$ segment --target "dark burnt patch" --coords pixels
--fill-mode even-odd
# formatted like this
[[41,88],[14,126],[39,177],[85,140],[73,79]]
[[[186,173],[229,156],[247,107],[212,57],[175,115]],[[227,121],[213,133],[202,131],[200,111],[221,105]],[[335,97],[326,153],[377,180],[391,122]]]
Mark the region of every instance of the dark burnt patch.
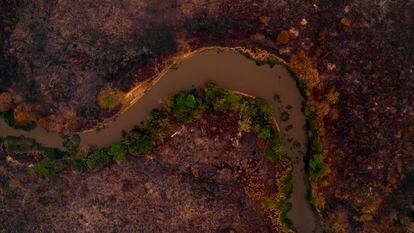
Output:
[[[61,114],[67,111],[72,112],[81,129],[93,128],[107,116],[94,107],[98,90],[106,85],[112,85],[126,92],[138,83],[153,78],[157,73],[157,69],[173,56],[206,46],[245,46],[265,49],[288,61],[300,51],[304,51],[317,70],[322,83],[322,88],[311,93],[313,99],[319,100],[334,87],[341,95],[337,107],[339,117],[336,121],[324,120],[326,134],[323,139],[326,150],[327,161],[331,172],[317,184],[319,195],[325,197],[326,205],[321,207],[327,219],[338,211],[335,207],[338,199],[351,203],[341,209],[349,219],[357,218],[360,223],[351,225],[352,231],[362,231],[365,225],[384,229],[394,227],[396,232],[406,230],[398,221],[390,220],[377,221],[382,213],[386,214],[401,210],[399,204],[386,206],[389,210],[381,212],[379,208],[366,218],[360,218],[364,208],[378,201],[383,203],[388,195],[398,189],[406,174],[412,171],[413,155],[414,69],[414,5],[409,1],[387,1],[379,3],[364,1],[273,1],[229,0],[206,4],[201,1],[134,1],[100,1],[84,0],[75,5],[69,1],[24,1],[2,0],[0,6],[0,91],[10,90],[35,106],[33,114],[39,117],[53,116],[49,122],[48,128],[59,130],[70,114]],[[289,43],[282,45],[276,43],[277,35],[284,30],[289,31]],[[53,91],[45,84],[64,76]],[[70,94],[66,88],[75,82],[77,88]],[[182,51],[182,43],[190,46]]]

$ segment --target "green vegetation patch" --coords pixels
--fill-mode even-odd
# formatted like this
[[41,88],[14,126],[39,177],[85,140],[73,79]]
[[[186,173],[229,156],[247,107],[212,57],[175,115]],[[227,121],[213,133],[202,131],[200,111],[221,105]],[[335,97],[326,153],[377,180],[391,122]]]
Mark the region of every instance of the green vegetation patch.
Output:
[[98,96],[98,102],[99,106],[103,109],[112,109],[120,105],[124,96],[124,93],[119,90],[111,88],[106,88],[102,89]]
[[[327,173],[328,170],[323,153],[322,146],[319,135],[314,122],[315,118],[315,108],[310,101],[304,101],[302,109],[307,120],[306,128],[308,135],[307,149],[306,172],[308,179],[312,182],[316,181]],[[249,53],[242,50],[238,50],[240,54],[244,55],[247,58],[255,61],[257,65],[263,65],[267,64],[271,67],[278,63],[284,65],[295,79],[301,95],[306,99],[308,99],[310,95],[308,84],[305,79],[297,75],[297,68],[291,66],[279,61],[276,57],[268,56],[271,58],[262,59],[258,59],[254,57]],[[317,215],[315,204],[311,188],[308,191],[308,197],[313,209]],[[278,147],[273,147],[273,150],[267,149],[268,153],[268,156],[274,159],[280,157],[273,151],[277,151]],[[287,113],[282,113],[281,117],[283,121],[289,121],[289,114]],[[274,100],[280,103],[281,99],[277,92],[274,96]],[[301,147],[300,143],[294,143],[293,145],[296,149]],[[287,108],[285,109],[289,110],[291,109]]]
[[324,163],[324,158],[322,154],[315,154],[311,160],[310,158],[309,165],[309,175],[311,180],[315,180],[319,178],[320,177],[324,176],[326,171],[326,167]]
[[309,139],[309,141],[308,152],[310,156],[310,158],[308,164],[308,171],[310,180],[315,181],[320,177],[324,176],[327,170],[326,166],[324,162],[324,157],[322,153],[322,145],[320,141],[317,137],[313,137]]
[[[105,148],[88,152],[81,151],[79,147],[80,141],[79,135],[63,136],[64,140],[63,145],[73,157],[72,160],[72,166],[74,170],[82,172],[91,172],[96,171],[115,162],[119,163],[126,159],[127,155],[136,156],[140,156],[145,155],[151,152],[155,140],[162,140],[171,132],[171,126],[173,122],[188,122],[198,118],[208,110],[226,113],[231,112],[238,112],[240,117],[239,124],[239,130],[245,132],[252,132],[256,133],[259,139],[265,142],[267,146],[266,153],[269,159],[276,161],[287,156],[286,151],[284,150],[280,136],[274,127],[274,114],[272,108],[267,102],[262,99],[243,96],[225,90],[210,82],[208,82],[204,87],[187,91],[183,91],[165,100],[162,108],[153,110],[145,120],[135,127],[129,132],[124,132],[122,141],[113,144]],[[25,140],[20,139],[16,141],[9,137],[7,144],[13,151],[26,152],[33,150],[44,150],[54,158],[59,158],[63,157],[62,152],[58,150],[46,148],[41,146],[34,141],[29,139]],[[103,100],[106,104],[108,93],[113,93],[113,90],[108,90]]]
[[292,221],[287,217],[287,213],[291,210],[292,206],[292,204],[286,200],[278,201],[279,200],[267,199],[262,201],[262,206],[270,210],[274,210],[276,212],[280,211],[281,215],[281,220],[284,225],[291,229],[295,229],[295,227]]
[[[307,119],[308,142],[306,146],[307,148],[306,171],[307,176],[312,186],[312,182],[316,182],[319,178],[325,176],[328,170],[323,153],[322,143],[321,142],[318,134],[318,130],[314,122],[315,109],[313,105],[309,102],[305,102],[303,107],[304,112]],[[307,198],[311,205],[312,209],[317,215],[319,214],[317,210],[316,203],[311,187],[308,188],[307,194]]]
[[107,165],[112,161],[112,157],[108,152],[107,150],[99,150],[91,153],[86,157],[84,161],[88,171],[95,171],[99,169],[100,169],[106,165]]
[[43,177],[57,176],[55,175],[57,175],[62,171],[63,167],[62,163],[58,160],[56,160],[49,158],[44,158],[44,159],[37,163],[34,167],[34,171],[39,175]]
[[35,122],[31,122],[27,124],[23,125],[17,124],[14,117],[14,112],[12,111],[8,111],[6,112],[0,112],[0,117],[3,117],[5,121],[11,128],[19,130],[30,131],[36,128],[36,126],[37,126]]
[[63,138],[64,140],[62,145],[69,151],[73,153],[79,152],[80,150],[79,145],[80,147],[80,140],[81,140],[79,135],[77,134],[73,134],[75,135],[63,135]]
[[[245,132],[253,132],[266,146],[266,156],[274,163],[288,157],[274,123],[274,113],[272,107],[263,99],[244,96],[227,91],[210,82],[203,87],[188,91],[183,91],[165,100],[162,108],[153,110],[145,120],[128,132],[124,132],[122,141],[111,144],[107,147],[86,152],[79,149],[80,139],[79,135],[69,135],[63,136],[64,140],[63,145],[72,156],[70,160],[73,170],[80,172],[94,172],[115,163],[120,163],[130,156],[144,156],[151,152],[156,140],[164,140],[171,132],[171,124],[178,122],[189,122],[201,116],[207,111],[213,111],[227,113],[236,113],[239,118],[239,130]],[[5,139],[0,138],[0,143],[6,143],[10,150],[21,152],[42,151],[48,155],[34,166],[34,171],[41,176],[45,177],[58,175],[63,169],[62,161],[56,159],[64,157],[58,149],[50,149],[42,146],[33,140],[22,137],[9,137]],[[287,200],[292,190],[291,173],[285,181],[283,191],[285,198],[277,201],[270,199],[263,200],[263,206],[281,212],[282,220],[287,226],[293,226],[290,220],[286,218],[286,214],[292,206]]]
[[182,92],[175,96],[175,104],[178,109],[188,108],[189,109],[194,109],[196,105],[196,100],[193,94],[188,93],[184,92]]
[[271,129],[269,128],[261,128],[259,134],[258,133],[258,138],[265,140],[267,140],[271,138]]
[[287,152],[286,151],[283,145],[281,137],[277,134],[276,134],[271,135],[271,136],[269,145],[266,150],[266,155],[273,161],[279,161],[284,158],[288,158]]
[[46,147],[38,143],[33,139],[22,136],[17,137],[13,136],[8,136],[4,138],[0,136],[0,145],[6,145],[7,151],[11,153],[38,153],[42,154],[43,158],[40,162],[36,163],[34,167],[34,171],[39,175],[43,177],[55,176],[61,172],[63,168],[62,164],[60,160],[61,159],[68,154],[67,153],[56,148],[52,148]]
[[291,194],[293,191],[293,168],[287,175],[283,183],[284,183],[283,192],[287,200],[291,195]]
[[72,164],[72,168],[77,171],[82,172],[91,172],[96,171],[103,168],[104,167],[110,165],[113,161],[117,161],[114,157],[114,151],[111,151],[111,147],[98,150],[97,150],[85,155],[81,155],[73,159]]
[[138,137],[131,139],[130,137],[126,142],[128,149],[128,151],[131,155],[138,156],[144,155],[150,152],[152,148],[153,144],[152,145],[152,140],[150,137],[146,136],[138,136]]
[[314,108],[309,104],[305,104],[305,113],[308,118],[308,131],[309,137],[308,135],[307,156],[308,156],[307,171],[310,181],[315,181],[326,174],[327,170],[326,164],[325,164],[324,160],[322,144],[320,140],[318,135],[318,131],[314,123],[313,124]]
[[108,150],[108,154],[117,162],[121,162],[125,160],[126,158],[126,151],[124,145],[121,143],[115,143],[111,145]]
[[51,158],[58,159],[63,158],[67,153],[56,148],[52,148],[46,147],[38,143],[33,139],[22,136],[17,137],[15,136],[8,136],[4,138],[0,136],[0,145],[4,143],[7,147],[7,150],[12,153],[30,153],[35,152],[43,154],[43,155]]

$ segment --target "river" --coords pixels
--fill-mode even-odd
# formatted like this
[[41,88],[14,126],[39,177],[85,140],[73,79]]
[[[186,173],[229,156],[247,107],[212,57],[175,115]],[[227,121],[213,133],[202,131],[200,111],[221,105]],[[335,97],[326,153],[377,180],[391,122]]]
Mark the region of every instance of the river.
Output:
[[[247,59],[233,50],[218,51],[211,50],[193,55],[190,59],[186,59],[177,64],[178,69],[172,69],[165,75],[132,106],[124,113],[119,116],[105,128],[98,132],[92,131],[81,133],[81,146],[87,146],[92,144],[103,147],[121,139],[122,130],[128,131],[135,125],[146,118],[151,110],[160,106],[163,98],[173,95],[180,91],[203,85],[210,80],[222,87],[227,89],[241,92],[263,98],[271,104],[275,112],[287,152],[295,163],[293,178],[293,190],[290,201],[293,205],[288,217],[293,221],[299,233],[311,233],[316,229],[317,221],[306,199],[306,183],[304,179],[304,169],[303,156],[305,152],[304,146],[306,141],[304,127],[306,119],[301,109],[303,99],[293,79],[285,67],[278,65],[271,68],[267,65],[258,67],[255,62]],[[35,139],[40,143],[50,147],[61,147],[62,139],[57,132],[49,132],[40,128],[27,132],[12,129],[6,125],[4,121],[0,121],[0,136],[15,135],[24,135]],[[290,114],[290,119],[285,122],[280,119],[282,108]],[[288,141],[290,137],[301,144],[301,149],[297,149]],[[275,94],[280,95],[280,102],[274,99]],[[289,125],[294,127],[290,130],[284,130]],[[293,108],[288,110],[284,108],[289,105]]]

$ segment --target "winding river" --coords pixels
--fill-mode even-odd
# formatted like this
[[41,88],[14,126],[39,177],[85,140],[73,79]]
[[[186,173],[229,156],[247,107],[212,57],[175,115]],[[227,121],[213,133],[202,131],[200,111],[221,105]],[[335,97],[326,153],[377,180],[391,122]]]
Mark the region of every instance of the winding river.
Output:
[[[255,62],[247,59],[233,50],[227,50],[219,52],[214,49],[193,55],[191,59],[186,59],[177,65],[178,69],[172,69],[164,76],[131,107],[106,127],[98,132],[92,131],[81,133],[81,146],[87,146],[92,144],[102,147],[121,139],[122,129],[127,131],[146,117],[151,110],[160,106],[162,99],[175,94],[179,91],[203,85],[210,80],[224,88],[260,97],[272,104],[277,117],[283,139],[289,155],[295,163],[293,182],[293,192],[289,201],[293,204],[292,210],[287,215],[294,223],[298,232],[303,233],[313,232],[317,227],[316,219],[306,199],[306,183],[304,179],[304,164],[302,160],[305,151],[304,147],[306,140],[304,129],[305,119],[301,109],[303,99],[301,96],[294,80],[283,66],[277,65],[272,68],[268,66],[257,66]],[[24,135],[35,139],[46,146],[62,148],[62,139],[57,132],[49,132],[40,128],[27,132],[11,129],[1,120],[0,127],[0,136],[14,135],[15,136]],[[282,110],[289,113],[290,119],[284,122],[280,118]],[[301,147],[293,146],[292,140],[300,143]],[[280,102],[274,99],[275,93],[280,97]],[[290,125],[294,126],[289,130],[284,129]]]

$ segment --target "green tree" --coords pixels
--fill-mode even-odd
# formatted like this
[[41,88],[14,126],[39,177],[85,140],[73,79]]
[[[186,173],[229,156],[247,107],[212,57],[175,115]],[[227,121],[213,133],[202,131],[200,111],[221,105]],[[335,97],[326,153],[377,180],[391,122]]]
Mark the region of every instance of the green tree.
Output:
[[214,83],[210,82],[208,82],[205,87],[204,90],[204,98],[207,105],[212,106],[213,106],[217,99],[221,97],[221,95],[222,91]]
[[145,132],[145,134],[150,135],[152,135],[154,139],[155,138],[161,139],[165,137],[170,131],[171,127],[168,117],[168,116],[165,111],[155,110],[153,110],[143,123],[142,128]]
[[260,129],[260,131],[258,135],[259,138],[265,140],[270,139],[271,135],[271,130],[268,128],[264,128]]
[[226,98],[226,104],[228,109],[237,110],[240,108],[241,100],[242,98],[238,95],[234,93],[227,93]]
[[88,170],[91,171],[95,171],[99,169],[100,169],[106,165],[107,165],[112,161],[112,157],[104,150],[99,150],[94,152],[93,152],[87,156],[86,161],[86,165]]
[[143,155],[148,154],[151,150],[153,145],[152,144],[152,139],[146,136],[141,136],[135,140],[129,142],[128,147],[128,149],[129,153],[135,156]]
[[311,180],[315,180],[324,175],[325,175],[326,169],[326,167],[324,163],[324,158],[322,154],[318,153],[319,154],[315,154],[311,160],[309,162],[309,168],[310,176]]
[[86,163],[87,160],[85,156],[77,156],[79,157],[75,157],[72,161],[72,169],[79,172],[84,172],[88,171],[88,167]]
[[61,172],[63,168],[62,164],[59,161],[53,160],[49,158],[44,158],[44,159],[37,163],[34,167],[34,171],[39,175],[45,177],[55,176]]
[[182,92],[178,94],[175,99],[176,107],[179,108],[183,108],[194,109],[196,104],[196,100],[193,94],[188,93],[184,92]]
[[125,148],[123,144],[121,143],[115,143],[111,145],[108,150],[108,153],[115,161],[120,162],[125,160],[126,158]]

